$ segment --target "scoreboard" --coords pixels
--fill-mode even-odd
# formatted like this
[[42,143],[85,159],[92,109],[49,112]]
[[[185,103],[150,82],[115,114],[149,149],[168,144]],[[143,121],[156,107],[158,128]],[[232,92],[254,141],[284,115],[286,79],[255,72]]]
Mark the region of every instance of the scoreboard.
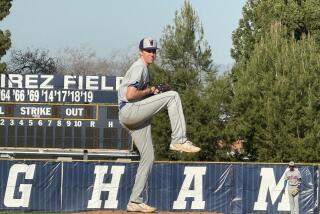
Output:
[[49,152],[52,154],[76,154],[86,152],[93,153],[99,155],[118,153],[123,154],[132,152],[132,142],[127,131],[120,124],[118,118],[118,104],[117,91],[122,79],[121,77],[107,76],[43,75],[45,74],[0,74],[0,153],[7,151],[16,153],[21,152],[27,153],[34,152],[38,153]]

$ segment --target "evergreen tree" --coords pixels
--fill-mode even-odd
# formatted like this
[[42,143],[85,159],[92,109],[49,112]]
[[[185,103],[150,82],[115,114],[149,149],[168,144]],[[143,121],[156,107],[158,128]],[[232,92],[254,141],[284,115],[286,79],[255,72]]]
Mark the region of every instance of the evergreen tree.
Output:
[[[215,75],[216,72],[213,67],[211,58],[212,56],[211,50],[204,38],[204,33],[198,17],[192,7],[189,1],[185,1],[181,10],[176,12],[173,25],[169,25],[165,28],[163,37],[160,40],[161,45],[160,54],[160,67],[155,66],[151,67],[151,75],[155,83],[163,81],[171,84],[180,95],[182,102],[187,125],[187,135],[193,143],[201,147],[207,142],[207,109],[203,95],[203,87],[209,74]],[[201,158],[201,153],[200,155],[177,157],[181,155],[172,152],[168,152],[171,136],[170,138],[171,131],[167,115],[164,113],[156,116],[153,122],[154,127],[153,132],[153,138],[156,149],[156,158],[161,160],[166,159],[174,160],[176,159],[195,160]]]
[[260,41],[261,36],[263,36],[265,32],[269,31],[269,25],[275,21],[281,22],[287,29],[286,33],[283,36],[290,39],[293,35],[295,39],[299,40],[305,35],[311,34],[315,38],[317,45],[320,45],[320,4],[319,0],[248,0],[243,9],[243,18],[240,19],[238,28],[234,31],[232,36],[233,42],[233,47],[231,51],[232,57],[238,62],[249,59],[255,44]]
[[[8,30],[4,31],[3,32],[0,28],[0,61],[2,57],[3,56],[5,55],[7,50],[10,48],[11,44],[10,37],[10,33]],[[11,0],[0,0],[0,21],[4,19],[9,13],[9,11],[11,7]],[[6,64],[4,63],[0,63],[0,73],[4,72],[4,71],[6,68]]]
[[201,159],[205,160],[214,161],[234,161],[235,159],[229,155],[230,150],[230,146],[235,140],[237,136],[229,136],[229,133],[225,133],[226,125],[226,121],[228,117],[230,111],[229,109],[231,101],[232,96],[231,79],[229,74],[225,72],[225,74],[217,77],[213,76],[209,77],[207,86],[205,89],[205,95],[203,98],[205,101],[203,108],[207,115],[205,128],[207,129],[205,135],[207,138],[206,142],[202,149],[204,150],[201,154]]
[[320,66],[320,51],[316,41],[313,37],[309,36],[298,41],[294,38],[290,39],[282,38],[289,31],[278,23],[273,25],[270,33],[266,33],[261,39],[259,43],[255,45],[250,57],[246,63],[238,63],[234,69],[234,75],[237,76],[237,80],[234,84],[234,98],[233,98],[226,131],[231,136],[241,136],[245,142],[245,147],[248,152],[252,154],[253,159],[261,161],[286,161],[293,160],[306,162],[307,161],[312,162],[320,160],[318,153],[320,149],[319,121],[320,117],[319,111],[320,107],[318,97],[320,93],[320,82],[319,78]]

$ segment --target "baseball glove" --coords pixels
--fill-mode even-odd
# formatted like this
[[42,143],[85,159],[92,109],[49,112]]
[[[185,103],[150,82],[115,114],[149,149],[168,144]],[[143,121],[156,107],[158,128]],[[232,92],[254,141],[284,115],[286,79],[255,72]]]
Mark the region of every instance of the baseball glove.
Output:
[[166,84],[160,84],[155,86],[156,88],[159,92],[160,93],[161,93],[172,90],[172,87],[170,85]]
[[292,196],[296,196],[299,192],[299,188],[294,188],[293,190],[292,188],[291,194]]

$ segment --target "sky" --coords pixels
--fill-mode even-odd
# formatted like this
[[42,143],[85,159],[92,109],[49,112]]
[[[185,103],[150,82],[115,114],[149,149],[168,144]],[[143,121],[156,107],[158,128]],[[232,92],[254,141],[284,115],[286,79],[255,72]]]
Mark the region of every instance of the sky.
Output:
[[[125,52],[134,49],[138,50],[139,41],[144,37],[149,36],[153,37],[158,40],[163,36],[164,28],[168,25],[173,25],[176,11],[180,11],[184,3],[184,0],[13,0],[9,15],[0,22],[0,29],[3,30],[9,29],[11,33],[12,49],[25,50],[28,48],[32,49],[48,49],[51,55],[60,52],[66,48],[77,48],[86,47],[95,51],[98,57],[109,57],[116,51]],[[245,4],[246,0],[190,0],[190,2],[204,28],[204,36],[212,50],[213,54],[213,61],[215,65],[231,65],[234,61],[229,54],[232,47],[232,32],[237,28],[239,20],[242,16],[242,8]]]

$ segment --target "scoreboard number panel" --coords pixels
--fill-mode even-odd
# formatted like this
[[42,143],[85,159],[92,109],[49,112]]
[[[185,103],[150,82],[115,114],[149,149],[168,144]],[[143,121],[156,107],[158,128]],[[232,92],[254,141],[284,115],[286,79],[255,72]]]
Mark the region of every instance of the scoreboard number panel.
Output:
[[117,91],[121,82],[122,77],[106,76],[82,76],[66,75],[62,76],[56,75],[29,74],[24,75],[20,74],[0,74],[0,149],[4,150],[8,149],[13,150],[34,151],[34,150],[55,152],[60,153],[66,151],[70,151],[82,153],[85,150],[93,152],[96,154],[105,154],[109,152],[128,152],[132,151],[132,141],[129,135],[119,122],[118,117],[118,108]]

